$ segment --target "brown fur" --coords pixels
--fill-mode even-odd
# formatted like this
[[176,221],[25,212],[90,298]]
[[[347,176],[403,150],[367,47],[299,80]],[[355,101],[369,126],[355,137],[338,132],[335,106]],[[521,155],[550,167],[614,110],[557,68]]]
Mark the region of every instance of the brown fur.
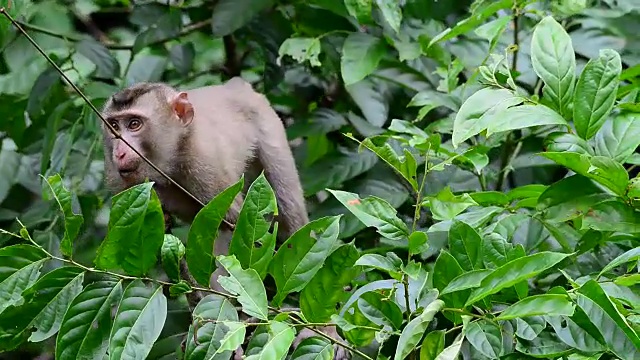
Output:
[[[169,99],[179,93],[176,89],[160,83],[145,83],[132,86],[117,93],[106,103],[103,111],[105,118],[124,121],[134,115],[143,120],[143,128],[136,135],[121,131],[123,137],[152,162],[204,203],[238,180],[242,174],[254,169],[262,170],[275,191],[279,210],[279,238],[286,238],[306,223],[308,219],[298,174],[282,123],[266,98],[253,90],[250,84],[239,78],[233,78],[223,85],[209,86],[186,91],[194,110],[194,120],[187,126],[183,126],[173,114]],[[104,126],[105,140],[105,171],[107,183],[112,190],[119,191],[148,179],[156,183],[155,188],[165,209],[185,221],[190,222],[202,206],[175,187],[147,164],[141,162],[134,178],[126,181],[121,178],[114,164],[113,153],[113,142],[118,142]],[[240,195],[227,215],[227,220],[235,222],[242,200]],[[248,183],[254,179],[250,177],[244,180]]]

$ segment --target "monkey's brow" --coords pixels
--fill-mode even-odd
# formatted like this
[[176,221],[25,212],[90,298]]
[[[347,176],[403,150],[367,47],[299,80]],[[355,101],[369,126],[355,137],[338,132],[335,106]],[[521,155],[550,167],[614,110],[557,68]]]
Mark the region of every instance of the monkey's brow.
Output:
[[116,111],[120,111],[131,107],[135,102],[138,99],[142,96],[154,90],[160,89],[162,86],[158,84],[150,83],[141,83],[122,90],[112,95],[111,100],[111,108]]

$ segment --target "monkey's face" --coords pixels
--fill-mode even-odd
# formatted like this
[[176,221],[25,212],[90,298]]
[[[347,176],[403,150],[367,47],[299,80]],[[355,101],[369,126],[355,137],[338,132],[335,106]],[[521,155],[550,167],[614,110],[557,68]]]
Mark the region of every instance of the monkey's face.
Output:
[[[145,171],[142,158],[126,144],[120,139],[109,135],[111,147],[111,159],[120,178],[128,185],[133,185],[144,181]],[[149,158],[148,143],[144,140],[149,137],[147,120],[139,116],[123,116],[109,119],[109,123],[115,130],[119,132],[122,138],[144,156]]]

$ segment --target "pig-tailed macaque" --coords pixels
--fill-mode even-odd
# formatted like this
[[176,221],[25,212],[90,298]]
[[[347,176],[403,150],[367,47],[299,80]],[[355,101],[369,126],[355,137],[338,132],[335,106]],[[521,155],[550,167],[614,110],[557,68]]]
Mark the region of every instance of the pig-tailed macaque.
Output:
[[[107,186],[114,191],[120,191],[149,179],[153,182],[164,211],[190,223],[202,206],[223,190],[234,183],[244,174],[247,187],[261,170],[275,191],[278,207],[278,238],[285,239],[309,221],[299,177],[282,122],[266,98],[237,76],[224,84],[182,91],[161,83],[140,83],[119,91],[106,101],[102,116],[128,143],[199,200],[195,200],[177,187],[149,165],[103,124],[105,159],[105,175]],[[221,229],[214,250],[216,255],[228,253],[230,231]],[[235,225],[244,198],[240,193],[227,213],[226,220]],[[216,278],[225,271],[219,266],[211,280],[212,287],[221,291]],[[324,329],[336,338],[335,329]],[[337,355],[347,356],[341,348]]]

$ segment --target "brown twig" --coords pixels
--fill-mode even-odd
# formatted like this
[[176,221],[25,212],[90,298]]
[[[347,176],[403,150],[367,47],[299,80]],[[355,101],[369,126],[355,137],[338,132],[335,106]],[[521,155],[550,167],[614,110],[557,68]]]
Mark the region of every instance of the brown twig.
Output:
[[[120,140],[137,154],[145,162],[171,183],[190,197],[204,208],[205,203],[196,197],[174,180],[126,141],[106,120],[99,111],[86,96],[66,75],[60,68],[44,51],[10,14],[9,14],[3,6],[0,11],[28,40],[38,51],[45,58],[84,101],[99,118],[114,136]],[[223,218],[224,223],[231,229],[235,229],[235,225]]]
[[[83,40],[83,38],[79,36],[68,34],[63,34],[35,25],[20,21],[15,20],[9,16],[9,20],[15,25],[19,25],[23,28],[48,35],[74,42],[78,42]],[[210,25],[211,21],[212,20],[208,19],[185,26],[178,35],[157,40],[148,44],[149,45],[157,45],[175,39],[175,38],[187,35],[206,26]],[[102,44],[107,48],[113,50],[133,50],[133,44],[131,45],[114,44],[109,42],[103,41]],[[2,11],[5,15],[9,15],[6,11]]]

